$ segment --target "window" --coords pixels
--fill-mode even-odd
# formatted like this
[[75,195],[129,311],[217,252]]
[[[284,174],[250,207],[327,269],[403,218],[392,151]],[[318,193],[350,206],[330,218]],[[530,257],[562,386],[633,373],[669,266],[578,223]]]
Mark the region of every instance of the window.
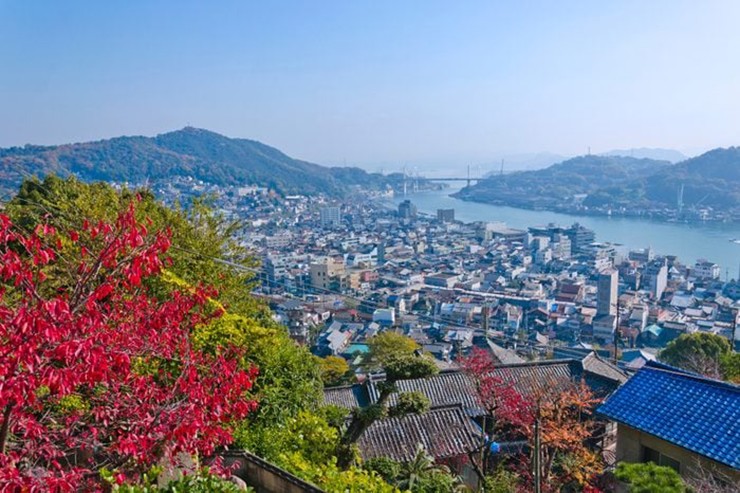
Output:
[[647,462],[652,462],[658,465],[669,467],[673,469],[678,472],[680,472],[680,462],[668,456],[648,447],[642,446],[642,461],[646,463]]

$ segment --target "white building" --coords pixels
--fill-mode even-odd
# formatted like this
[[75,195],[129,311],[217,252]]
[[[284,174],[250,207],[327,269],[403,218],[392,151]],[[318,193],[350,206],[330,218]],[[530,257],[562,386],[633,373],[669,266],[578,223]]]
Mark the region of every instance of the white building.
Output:
[[721,270],[719,265],[715,263],[702,259],[701,259],[696,262],[692,271],[693,275],[698,278],[703,279],[719,279],[721,274]]

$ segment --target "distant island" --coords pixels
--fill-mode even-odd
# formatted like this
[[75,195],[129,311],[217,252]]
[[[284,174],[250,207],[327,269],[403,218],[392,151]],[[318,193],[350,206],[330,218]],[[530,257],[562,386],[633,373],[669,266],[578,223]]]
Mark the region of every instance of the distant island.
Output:
[[491,176],[458,192],[453,196],[463,200],[532,209],[539,209],[578,214],[618,215],[676,221],[710,220],[740,222],[740,147],[713,149],[702,155],[672,165],[669,161],[624,156],[586,155],[561,162],[544,169]]
[[35,176],[42,177],[52,173],[62,176],[74,175],[85,181],[101,181],[138,184],[165,181],[178,177],[189,177],[216,185],[243,186],[251,185],[268,188],[282,194],[324,194],[337,197],[350,195],[355,187],[371,190],[382,190],[402,187],[403,175],[370,173],[356,167],[328,167],[292,158],[274,148],[253,140],[231,138],[206,130],[190,127],[151,137],[138,136],[120,137],[92,142],[50,146],[26,146],[0,149],[0,193],[10,193],[16,190],[24,177]]

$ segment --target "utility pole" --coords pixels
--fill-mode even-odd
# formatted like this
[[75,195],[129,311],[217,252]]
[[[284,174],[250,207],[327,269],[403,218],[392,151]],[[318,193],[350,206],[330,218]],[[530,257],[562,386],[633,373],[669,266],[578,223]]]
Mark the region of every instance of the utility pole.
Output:
[[740,314],[740,310],[734,308],[732,312],[733,317],[732,324],[732,339],[731,343],[732,351],[736,353],[737,330],[738,321],[738,317]]
[[620,338],[620,307],[619,293],[617,293],[616,314],[614,336],[614,357],[613,361],[615,366],[618,365],[618,345]]

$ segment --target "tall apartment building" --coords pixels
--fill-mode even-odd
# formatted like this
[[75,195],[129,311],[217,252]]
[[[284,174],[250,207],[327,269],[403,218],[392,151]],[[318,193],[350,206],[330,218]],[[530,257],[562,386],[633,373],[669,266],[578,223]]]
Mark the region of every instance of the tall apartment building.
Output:
[[401,219],[415,219],[417,215],[417,207],[413,204],[407,199],[400,203],[398,207],[398,214]]
[[444,223],[449,223],[455,221],[455,209],[437,209],[437,220]]
[[341,221],[340,208],[335,206],[325,207],[320,209],[320,222],[322,227],[334,227],[340,225]]
[[668,274],[668,270],[667,263],[665,258],[659,258],[647,265],[644,272],[645,283],[649,288],[654,299],[657,300],[661,299],[667,286]]
[[608,269],[603,271],[599,275],[597,285],[597,315],[616,315],[617,310],[618,288],[618,271],[614,269]]

